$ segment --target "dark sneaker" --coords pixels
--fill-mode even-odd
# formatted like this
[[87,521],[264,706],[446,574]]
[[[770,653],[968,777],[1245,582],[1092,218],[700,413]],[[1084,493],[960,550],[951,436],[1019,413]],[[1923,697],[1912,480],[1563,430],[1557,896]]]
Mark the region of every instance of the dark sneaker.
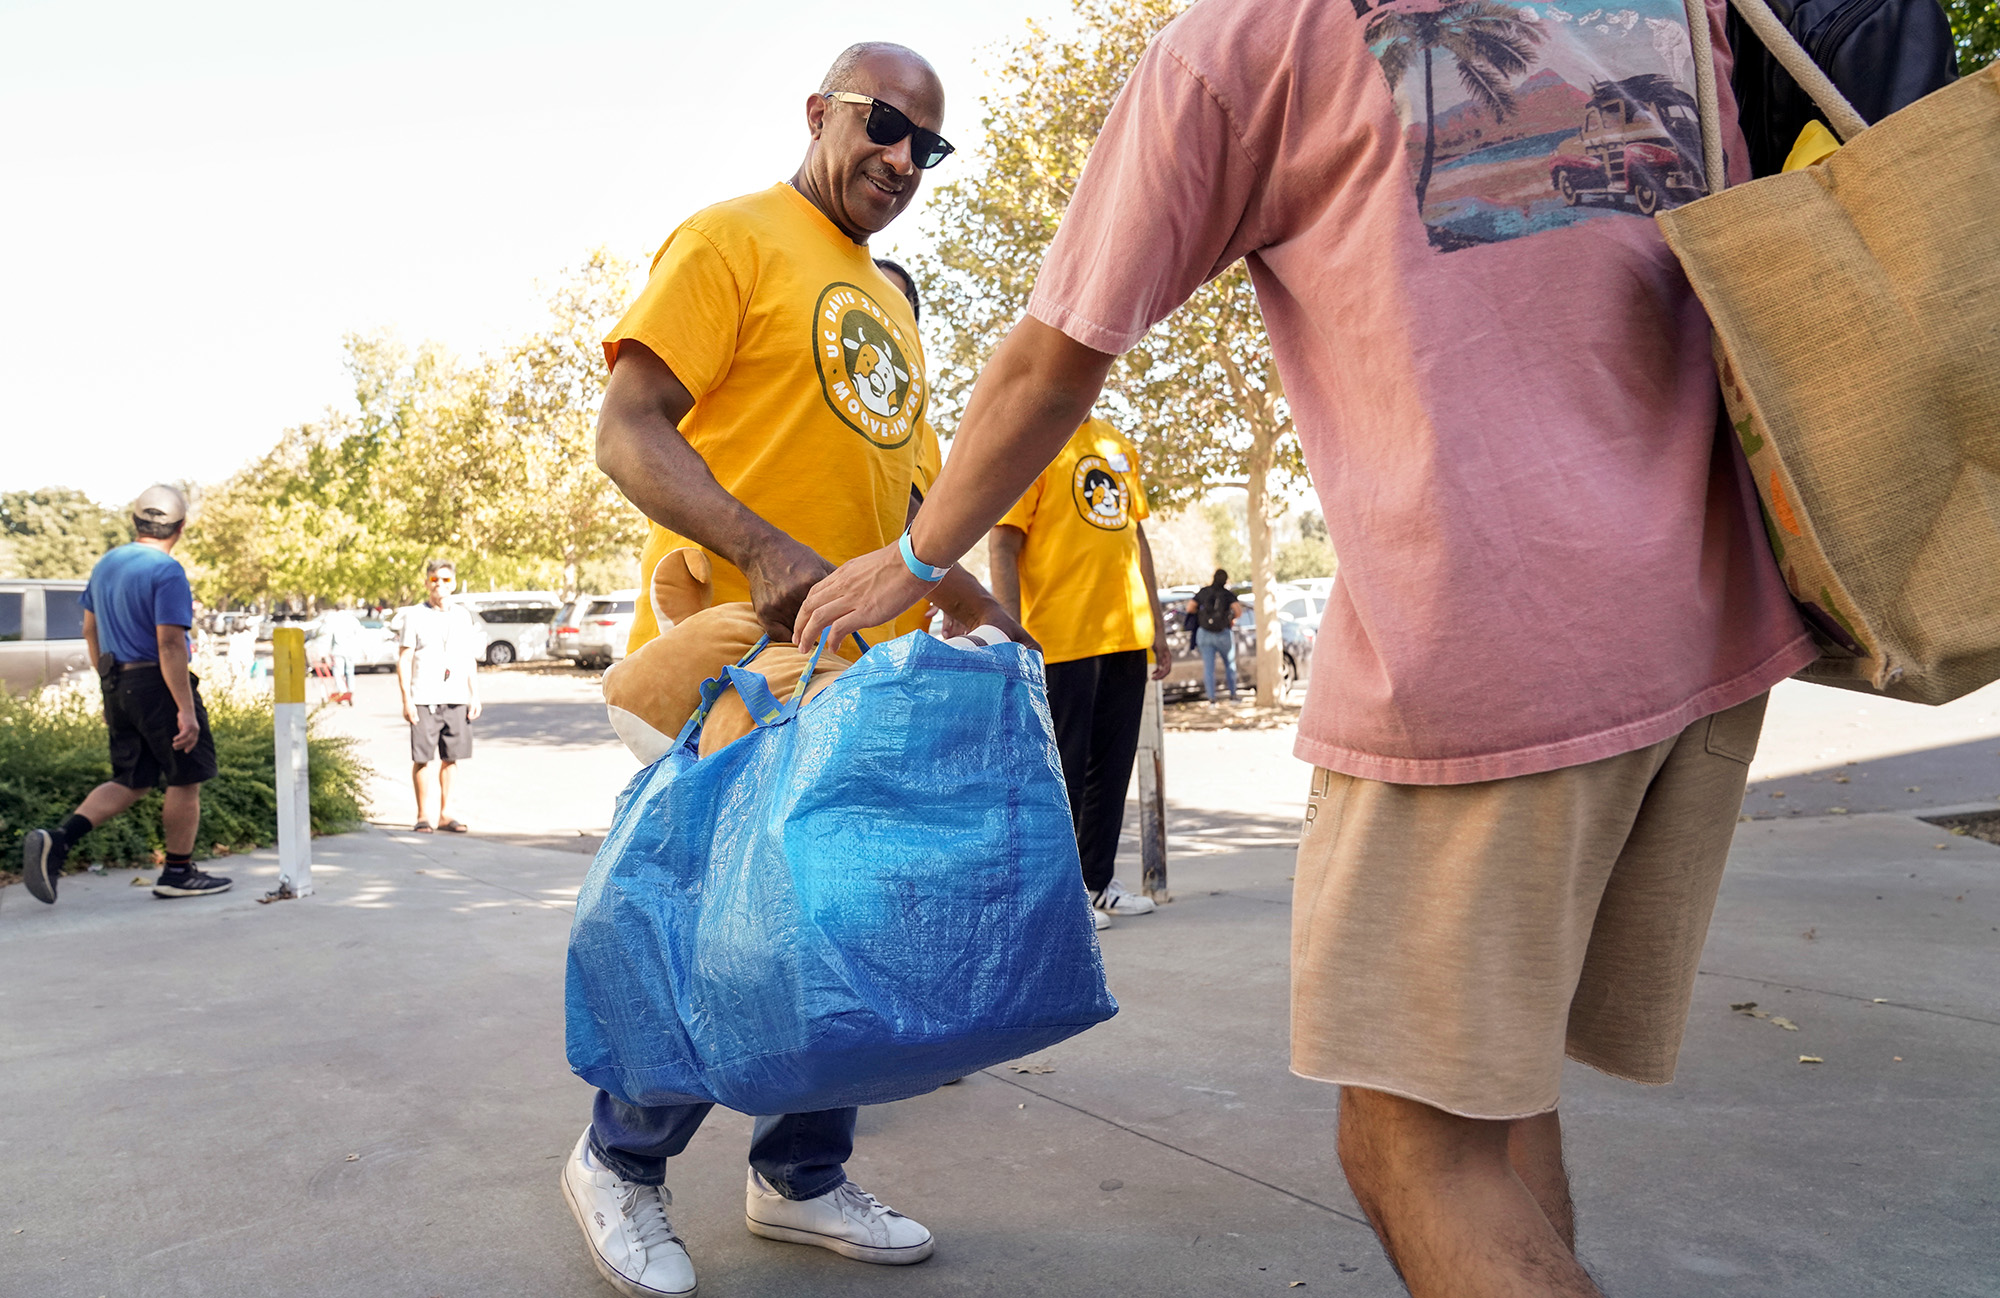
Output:
[[163,870],[153,889],[153,895],[162,898],[192,897],[227,891],[232,885],[232,880],[227,877],[210,875],[190,866],[178,869],[170,868]]
[[29,893],[42,902],[52,904],[56,901],[58,880],[67,854],[67,844],[49,829],[34,829],[26,835],[23,842],[23,881]]

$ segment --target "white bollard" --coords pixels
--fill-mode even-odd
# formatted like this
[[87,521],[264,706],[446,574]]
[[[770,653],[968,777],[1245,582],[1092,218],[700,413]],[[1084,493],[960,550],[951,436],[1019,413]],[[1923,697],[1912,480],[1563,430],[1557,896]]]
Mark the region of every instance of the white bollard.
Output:
[[273,632],[275,779],[280,880],[274,897],[304,897],[313,893],[307,739],[306,666],[303,629],[283,626]]

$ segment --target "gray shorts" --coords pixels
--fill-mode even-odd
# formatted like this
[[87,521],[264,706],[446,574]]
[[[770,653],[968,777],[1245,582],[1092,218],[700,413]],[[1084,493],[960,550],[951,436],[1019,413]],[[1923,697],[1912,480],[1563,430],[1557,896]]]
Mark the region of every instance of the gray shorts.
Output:
[[467,705],[413,705],[416,720],[410,730],[412,761],[421,764],[441,759],[448,763],[469,758],[474,751]]

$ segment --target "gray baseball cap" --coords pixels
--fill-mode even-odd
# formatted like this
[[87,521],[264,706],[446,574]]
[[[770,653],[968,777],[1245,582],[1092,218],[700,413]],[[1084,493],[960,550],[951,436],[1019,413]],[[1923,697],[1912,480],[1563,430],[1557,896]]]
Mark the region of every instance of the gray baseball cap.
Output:
[[178,524],[187,516],[187,502],[182,493],[171,485],[157,484],[143,491],[132,505],[132,514],[134,518],[165,525]]

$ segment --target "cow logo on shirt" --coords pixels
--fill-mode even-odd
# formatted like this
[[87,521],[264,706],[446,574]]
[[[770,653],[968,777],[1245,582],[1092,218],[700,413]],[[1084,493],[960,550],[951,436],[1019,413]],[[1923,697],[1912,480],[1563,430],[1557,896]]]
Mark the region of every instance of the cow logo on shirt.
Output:
[[925,406],[924,374],[909,332],[863,289],[848,283],[833,283],[823,289],[813,316],[813,345],[823,394],[830,409],[851,429],[882,449],[896,449],[908,443]]
[[1682,0],[1626,0],[1617,8],[1557,0],[1351,0],[1368,46],[1382,68],[1398,115],[1418,210],[1431,246],[1446,253],[1612,217],[1650,218],[1657,210],[1687,203],[1706,192],[1702,131],[1694,97],[1693,50]]
[[1096,455],[1086,455],[1078,461],[1072,478],[1073,494],[1080,515],[1087,523],[1104,530],[1120,530],[1129,523],[1129,493],[1125,482],[1114,472],[1104,458]]

